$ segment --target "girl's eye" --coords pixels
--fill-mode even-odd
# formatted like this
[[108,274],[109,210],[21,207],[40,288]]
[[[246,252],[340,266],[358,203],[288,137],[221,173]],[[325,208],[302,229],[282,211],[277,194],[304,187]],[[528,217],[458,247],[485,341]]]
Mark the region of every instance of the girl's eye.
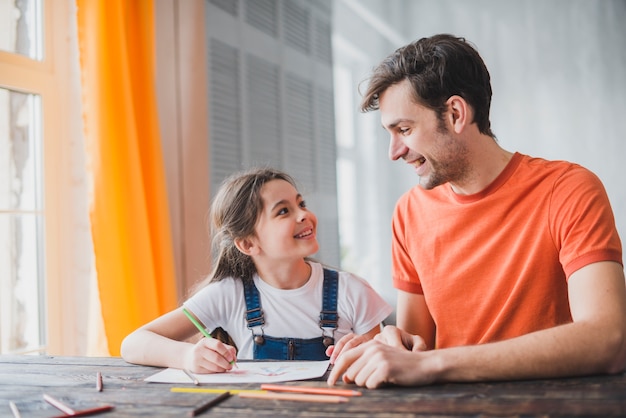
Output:
[[305,201],[304,200],[300,202],[299,205],[302,208],[306,208],[307,206]]
[[288,213],[288,212],[287,208],[283,208],[278,211],[277,215],[283,215]]

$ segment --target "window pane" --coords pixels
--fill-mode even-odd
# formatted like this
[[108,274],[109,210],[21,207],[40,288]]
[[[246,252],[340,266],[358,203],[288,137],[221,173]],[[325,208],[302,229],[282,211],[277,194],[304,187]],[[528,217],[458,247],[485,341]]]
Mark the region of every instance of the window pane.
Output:
[[0,88],[0,211],[10,210],[37,211],[41,210],[40,183],[39,174],[41,170],[40,151],[40,99],[38,95],[16,92]]
[[29,351],[38,349],[45,343],[42,293],[44,289],[43,222],[41,179],[42,164],[41,155],[41,109],[39,96],[35,95],[0,89],[0,353]]
[[41,239],[42,235],[41,224],[41,215],[32,214],[24,215],[13,215],[2,213],[0,219],[0,353],[19,353],[39,350],[44,344],[43,302],[41,293],[43,289],[41,285],[43,272],[41,268]]
[[0,0],[0,40],[0,49],[10,52],[26,56],[30,58],[40,60],[43,58],[42,47],[42,9],[41,0]]

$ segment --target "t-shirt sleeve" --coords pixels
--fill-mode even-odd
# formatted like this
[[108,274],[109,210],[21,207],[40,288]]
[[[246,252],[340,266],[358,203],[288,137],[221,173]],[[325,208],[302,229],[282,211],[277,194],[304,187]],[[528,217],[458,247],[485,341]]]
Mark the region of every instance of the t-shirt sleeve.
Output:
[[577,270],[591,263],[602,261],[613,261],[623,264],[621,242],[616,227],[612,209],[604,187],[599,178],[587,169],[577,165],[573,165],[555,182],[551,204],[551,219],[552,231],[559,254],[560,261],[567,277]]
[[234,311],[232,295],[237,294],[236,284],[235,280],[226,279],[210,284],[201,289],[189,298],[183,305],[195,315],[210,332],[219,327],[225,327],[228,323],[228,314]]
[[404,195],[398,202],[395,207],[392,225],[392,245],[391,249],[392,255],[392,277],[394,287],[400,290],[405,291],[410,293],[423,294],[422,287],[415,266],[407,248],[406,233],[407,226],[405,220],[405,216],[408,210],[408,196]]
[[346,272],[341,272],[339,292],[344,292],[346,297],[343,300],[343,309],[339,308],[340,310],[339,315],[346,315],[350,320],[353,332],[357,334],[364,334],[379,324],[390,315],[393,309],[373,288],[367,281],[362,278]]

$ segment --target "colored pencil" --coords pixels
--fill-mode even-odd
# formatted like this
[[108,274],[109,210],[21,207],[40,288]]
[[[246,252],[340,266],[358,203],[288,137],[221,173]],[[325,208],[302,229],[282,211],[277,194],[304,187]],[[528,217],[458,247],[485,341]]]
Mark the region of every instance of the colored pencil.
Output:
[[51,418],[57,418],[78,417],[99,414],[103,412],[107,412],[113,410],[115,406],[107,405],[102,406],[83,410],[76,411],[75,413],[70,415],[66,414],[55,416]]
[[223,393],[215,398],[200,406],[189,412],[189,416],[193,417],[198,415],[217,405],[230,397],[231,393],[227,391]]
[[269,392],[265,393],[239,393],[238,397],[245,398],[275,400],[284,400],[306,402],[335,403],[339,403],[348,402],[349,398],[340,396],[322,395],[288,393]]
[[103,389],[103,381],[102,374],[101,372],[97,372],[96,377],[96,388],[98,392],[101,392]]
[[285,392],[302,393],[326,395],[347,396],[347,397],[356,396],[360,396],[363,394],[360,392],[355,390],[339,389],[318,387],[296,386],[281,385],[269,384],[262,384],[261,389],[263,390],[279,392]]
[[72,417],[92,415],[112,410],[115,407],[108,405],[81,410],[75,410],[49,395],[43,394],[44,400],[50,404],[64,413],[65,414],[54,418],[72,416]]
[[182,393],[210,393],[219,394],[229,392],[232,394],[236,394],[245,392],[256,393],[268,393],[264,390],[248,389],[228,389],[206,388],[182,387],[174,387],[170,389],[171,392]]
[[191,379],[194,384],[195,385],[199,385],[200,383],[196,376],[195,376],[189,371],[185,369],[183,369],[183,372]]
[[44,400],[56,408],[68,415],[75,415],[77,411],[76,411],[70,407],[64,404],[60,401],[46,394],[43,394],[43,396]]
[[[188,318],[204,336],[205,337],[210,339],[212,336],[206,330],[194,317],[187,309],[183,307],[182,310],[183,312]],[[235,364],[236,367],[235,361],[231,361],[230,364]]]
[[15,418],[21,418],[21,414],[20,414],[19,410],[16,405],[13,401],[9,401],[9,405],[14,417]]
[[182,308],[183,312],[203,335],[207,338],[212,338],[212,337],[206,330],[191,314],[186,308]]

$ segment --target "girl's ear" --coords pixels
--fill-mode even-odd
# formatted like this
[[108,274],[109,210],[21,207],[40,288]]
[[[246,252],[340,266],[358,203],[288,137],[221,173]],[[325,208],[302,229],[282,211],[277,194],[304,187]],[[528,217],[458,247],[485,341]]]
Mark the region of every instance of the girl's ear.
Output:
[[238,238],[240,239],[235,239],[234,243],[238,250],[244,254],[250,256],[258,254],[258,247],[255,243],[251,238]]

